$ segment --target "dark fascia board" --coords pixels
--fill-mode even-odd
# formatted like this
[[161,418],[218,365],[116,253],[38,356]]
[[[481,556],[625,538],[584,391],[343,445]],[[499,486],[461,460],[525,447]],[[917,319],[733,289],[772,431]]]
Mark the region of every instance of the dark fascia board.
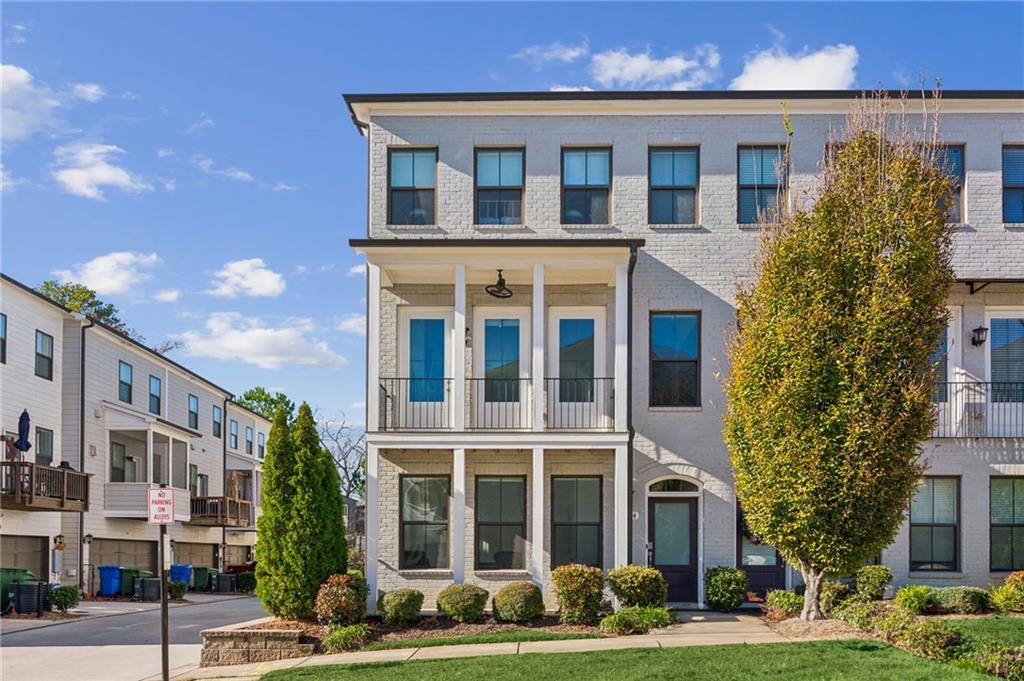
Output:
[[575,239],[529,238],[446,239],[430,238],[419,239],[407,238],[375,239],[360,238],[348,240],[350,247],[356,248],[379,247],[449,247],[458,248],[481,247],[534,247],[538,248],[555,247],[597,247],[620,248],[642,248],[645,244],[645,239],[625,238],[597,238]]
[[[171,365],[184,373],[224,394],[230,399],[234,397],[232,392],[218,385],[171,359],[163,355],[121,331],[109,325],[91,317],[86,317],[96,326],[146,352],[161,361]],[[56,302],[36,290],[4,273],[0,273],[0,278],[18,288],[55,307],[69,315],[80,314]]]
[[250,414],[267,423],[272,423],[272,419],[269,419],[263,415],[239,403],[232,398],[228,400],[229,404],[233,407]]

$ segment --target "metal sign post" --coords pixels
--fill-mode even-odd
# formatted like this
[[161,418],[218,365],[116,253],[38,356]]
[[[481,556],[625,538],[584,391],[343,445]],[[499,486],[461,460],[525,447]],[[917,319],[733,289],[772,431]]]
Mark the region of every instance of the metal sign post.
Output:
[[166,488],[166,484],[161,483],[159,488],[152,488],[148,490],[148,523],[159,525],[159,537],[158,554],[160,578],[161,622],[161,657],[162,681],[169,681],[168,598],[167,568],[165,556],[165,548],[167,525],[174,523],[174,490]]

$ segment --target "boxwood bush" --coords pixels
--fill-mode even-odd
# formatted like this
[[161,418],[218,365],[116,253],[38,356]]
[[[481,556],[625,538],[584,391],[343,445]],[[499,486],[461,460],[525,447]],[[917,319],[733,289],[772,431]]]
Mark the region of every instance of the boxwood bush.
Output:
[[69,610],[77,606],[79,602],[79,594],[76,586],[67,585],[54,588],[50,594],[52,606],[61,613],[65,613]]
[[989,595],[992,607],[1000,612],[1006,613],[1024,611],[1024,591],[1016,589],[1010,586],[1004,584],[993,588]]
[[527,581],[517,581],[509,584],[500,589],[493,598],[492,607],[495,619],[508,622],[526,622],[538,617],[544,613],[544,605],[542,592],[535,583]]
[[578,624],[591,624],[595,622],[602,606],[604,577],[599,568],[576,564],[558,566],[552,572],[552,580],[559,607],[560,618],[563,623]]
[[241,572],[236,575],[236,589],[240,592],[251,592],[255,590],[256,584],[256,579],[255,572]]
[[722,612],[731,612],[740,608],[747,599],[748,581],[746,573],[741,569],[722,566],[709,568],[705,572],[705,603],[710,609]]
[[889,568],[883,565],[866,565],[857,570],[854,577],[855,589],[858,596],[865,600],[880,600],[884,598],[886,588],[892,580],[892,574]]
[[188,586],[187,582],[174,580],[175,581],[169,581],[168,586],[168,598],[176,600],[183,598],[187,590]]
[[871,631],[875,621],[879,614],[876,603],[862,601],[852,597],[837,607],[833,613],[834,617],[862,631]]
[[668,590],[667,582],[659,569],[634,565],[629,565],[610,570],[607,574],[608,586],[623,606],[664,607],[667,598]]
[[394,624],[415,622],[419,620],[425,595],[421,591],[406,588],[384,593],[378,601],[378,612],[384,624]]
[[779,621],[800,615],[804,604],[804,597],[794,592],[781,589],[767,591],[765,602],[762,607],[765,614],[770,620]]
[[990,609],[989,593],[983,589],[975,587],[955,586],[957,587],[931,588],[931,596],[935,610],[940,613],[961,614],[977,614],[985,612]]
[[918,619],[907,627],[896,640],[897,646],[909,652],[935,660],[949,662],[958,656],[963,640],[960,634],[946,622],[933,619]]
[[369,592],[365,580],[346,574],[335,574],[328,578],[321,586],[315,598],[314,611],[317,618],[322,624],[341,625],[355,624],[364,618],[366,613],[366,600]]
[[819,594],[819,606],[824,616],[830,617],[832,612],[840,605],[853,596],[854,592],[852,587],[848,584],[839,581],[828,579],[822,581]]
[[357,649],[362,646],[369,634],[369,626],[363,622],[341,626],[332,626],[321,642],[321,646],[324,652],[333,653]]
[[438,611],[447,615],[456,622],[473,622],[478,620],[483,616],[489,594],[486,590],[478,586],[470,584],[454,584],[447,587],[440,592],[436,599]]
[[614,635],[647,634],[653,629],[667,626],[674,621],[674,616],[666,607],[651,607],[629,606],[603,618],[600,623],[601,632]]
[[895,643],[916,620],[916,616],[906,609],[899,607],[891,607],[884,614],[877,618],[874,624],[874,632],[889,643]]
[[899,589],[896,593],[894,599],[895,604],[913,614],[922,614],[932,605],[932,591],[931,587],[924,585],[907,585]]

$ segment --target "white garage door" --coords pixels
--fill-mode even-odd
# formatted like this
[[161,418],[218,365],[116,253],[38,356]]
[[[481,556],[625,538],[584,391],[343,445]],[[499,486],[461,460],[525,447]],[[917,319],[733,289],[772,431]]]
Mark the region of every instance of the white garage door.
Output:
[[4,535],[0,540],[0,567],[11,568],[17,568],[31,570],[37,579],[49,580],[48,559],[47,551],[49,538],[37,536]]
[[208,567],[213,568],[217,566],[216,560],[217,544],[175,542],[173,550],[174,559],[174,563],[179,564],[188,564],[194,567]]
[[98,539],[94,539],[90,545],[90,563],[92,564],[93,592],[99,588],[99,576],[98,565],[117,565],[127,568],[147,570],[155,574],[157,570],[157,542],[153,541]]

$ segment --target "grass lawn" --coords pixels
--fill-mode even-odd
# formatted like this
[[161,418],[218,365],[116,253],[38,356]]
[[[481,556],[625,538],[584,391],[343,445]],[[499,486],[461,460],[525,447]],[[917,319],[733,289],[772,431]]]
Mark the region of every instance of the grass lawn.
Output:
[[533,654],[340,666],[308,667],[276,671],[262,677],[262,681],[356,681],[374,679],[397,681],[494,679],[528,681],[563,679],[622,681],[632,680],[679,679],[717,681],[737,681],[779,679],[793,681],[991,681],[991,677],[918,658],[881,643],[855,640],[818,642],[622,650],[565,654]]
[[399,640],[376,641],[365,646],[360,650],[375,650],[469,644],[560,640],[573,639],[600,638],[600,634],[585,632],[552,632],[540,630],[523,629],[482,634],[457,636],[453,637],[422,638]]
[[964,635],[981,642],[992,642],[1015,646],[1024,645],[1024,618],[1004,615],[993,615],[985,618],[961,619],[951,619],[947,621]]

